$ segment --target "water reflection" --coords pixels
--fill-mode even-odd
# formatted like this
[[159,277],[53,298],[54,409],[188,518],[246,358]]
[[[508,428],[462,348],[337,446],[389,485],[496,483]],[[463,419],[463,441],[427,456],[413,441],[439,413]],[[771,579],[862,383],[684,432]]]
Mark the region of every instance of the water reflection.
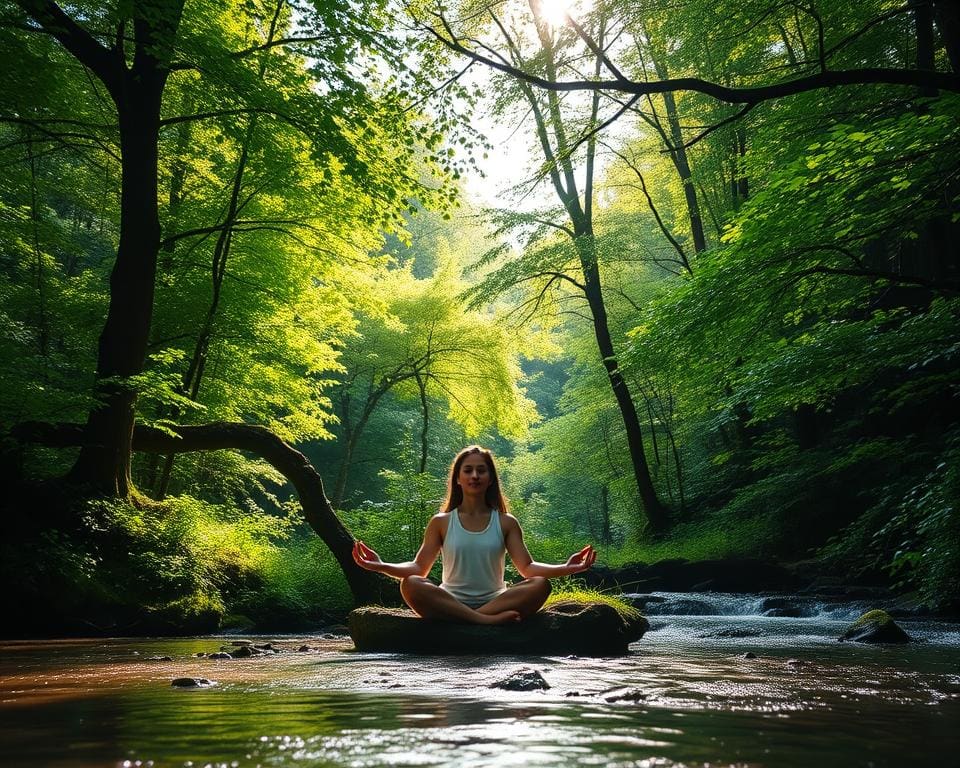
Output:
[[[270,638],[291,650],[279,656],[218,662],[194,654],[218,650],[229,638],[0,643],[0,763],[7,765],[93,766],[152,763],[156,766],[421,766],[681,766],[725,765],[794,767],[951,765],[960,753],[960,648],[946,641],[952,630],[931,625],[913,629],[928,641],[897,650],[838,644],[831,623],[813,619],[659,616],[667,625],[642,640],[631,655],[620,659],[442,657],[438,658],[352,653],[349,642],[296,638]],[[517,693],[489,686],[523,667],[540,671],[550,684],[550,690]],[[174,690],[171,678],[200,675],[217,681],[216,687],[199,690]],[[719,629],[752,635],[710,637]],[[305,641],[311,653],[294,652]],[[169,654],[171,662],[151,658]]]

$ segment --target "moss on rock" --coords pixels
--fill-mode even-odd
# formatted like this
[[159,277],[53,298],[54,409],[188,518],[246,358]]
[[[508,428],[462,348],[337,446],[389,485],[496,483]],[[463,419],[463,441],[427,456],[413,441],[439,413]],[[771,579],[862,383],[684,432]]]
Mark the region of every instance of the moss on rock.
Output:
[[875,609],[865,613],[847,627],[843,634],[837,639],[841,641],[851,641],[869,643],[905,643],[910,641],[909,635],[895,623],[891,616],[886,611]]

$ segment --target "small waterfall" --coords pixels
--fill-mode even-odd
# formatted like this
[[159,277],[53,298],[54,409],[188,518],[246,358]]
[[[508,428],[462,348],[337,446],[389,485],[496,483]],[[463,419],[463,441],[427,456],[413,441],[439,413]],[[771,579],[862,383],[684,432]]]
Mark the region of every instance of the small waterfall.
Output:
[[745,616],[793,618],[816,618],[834,620],[852,620],[876,605],[862,601],[840,600],[829,600],[822,597],[795,595],[790,596],[701,592],[654,592],[646,593],[624,594],[624,598],[648,616]]

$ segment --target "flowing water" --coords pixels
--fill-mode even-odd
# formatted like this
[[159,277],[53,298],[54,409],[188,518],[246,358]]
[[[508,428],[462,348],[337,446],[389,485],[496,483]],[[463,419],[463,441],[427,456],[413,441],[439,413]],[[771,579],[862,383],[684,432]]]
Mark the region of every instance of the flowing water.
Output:
[[[625,657],[597,659],[565,657],[424,657],[355,653],[349,639],[281,636],[245,638],[274,644],[289,651],[271,656],[216,661],[194,655],[233,644],[234,636],[177,639],[111,639],[0,642],[0,765],[76,768],[83,766],[246,766],[371,768],[377,766],[755,766],[821,768],[836,766],[960,766],[960,625],[928,621],[900,621],[917,642],[901,647],[837,643],[836,637],[863,606],[793,601],[795,618],[759,615],[766,603],[759,597],[707,594],[663,595],[663,601],[646,600],[652,629]],[[525,692],[503,690],[490,685],[522,670],[538,670],[551,688]],[[170,680],[184,676],[209,678],[215,685],[194,689],[173,688]]]

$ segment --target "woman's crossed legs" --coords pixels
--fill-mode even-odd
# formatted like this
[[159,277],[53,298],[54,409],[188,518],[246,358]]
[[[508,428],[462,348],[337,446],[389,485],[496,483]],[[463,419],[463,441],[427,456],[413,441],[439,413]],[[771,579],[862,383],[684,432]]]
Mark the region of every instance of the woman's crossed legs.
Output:
[[500,624],[518,621],[535,613],[541,608],[550,594],[551,588],[549,580],[542,577],[532,577],[510,587],[504,592],[476,609],[471,608],[458,600],[451,594],[424,577],[411,576],[403,579],[400,585],[401,595],[408,606],[423,618],[448,620],[484,624]]

